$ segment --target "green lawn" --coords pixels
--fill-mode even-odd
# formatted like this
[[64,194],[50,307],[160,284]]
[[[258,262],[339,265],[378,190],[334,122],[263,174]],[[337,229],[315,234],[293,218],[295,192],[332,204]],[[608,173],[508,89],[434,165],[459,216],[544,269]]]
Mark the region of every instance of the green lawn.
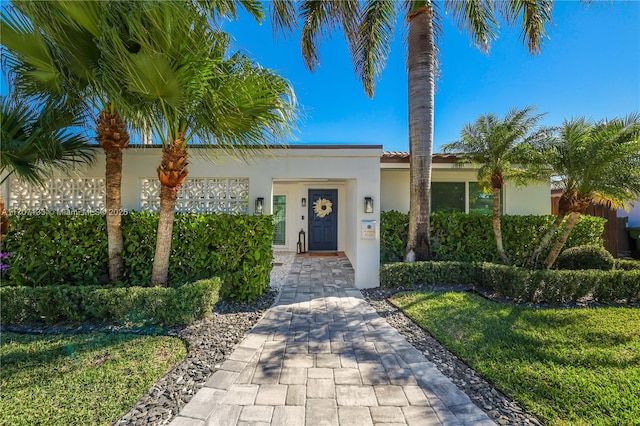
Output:
[[107,334],[101,333],[77,335],[25,335],[3,332],[0,343],[0,390],[0,425],[32,425],[36,424],[59,425],[108,425],[124,414],[149,387],[171,367],[186,356],[186,347],[180,339],[167,337],[139,336],[128,334]]
[[550,425],[640,425],[640,309],[615,307],[574,309],[533,309],[492,302],[470,293],[412,292],[395,295],[391,300],[416,322],[435,336],[443,345],[456,354],[506,394],[519,402],[531,412]]

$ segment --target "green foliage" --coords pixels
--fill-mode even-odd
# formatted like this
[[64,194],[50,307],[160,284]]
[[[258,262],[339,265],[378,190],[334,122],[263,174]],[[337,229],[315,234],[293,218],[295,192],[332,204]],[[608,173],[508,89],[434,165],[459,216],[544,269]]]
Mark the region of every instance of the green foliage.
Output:
[[640,261],[635,260],[621,259],[614,259],[614,269],[619,270],[640,270]]
[[433,335],[445,346],[491,382],[509,397],[523,405],[525,409],[535,415],[548,426],[584,425],[637,425],[640,417],[640,341],[638,334],[640,327],[640,309],[624,307],[605,307],[594,309],[535,309],[490,301],[471,293],[447,292],[413,292],[394,295],[392,300],[414,321]]
[[[431,215],[431,231],[433,252],[436,259],[442,261],[501,262],[497,250],[490,216],[478,214],[452,213],[444,213],[436,212]],[[523,266],[527,264],[540,239],[555,220],[554,216],[541,216],[537,215],[519,216],[502,215],[501,220],[503,243],[507,254],[514,265]],[[406,245],[408,224],[408,215],[397,211],[381,212],[381,262],[386,263],[403,260]],[[570,234],[565,246],[591,245],[602,246],[603,242],[601,237],[604,227],[605,219],[582,215]]]
[[145,336],[121,333],[59,334],[34,335],[3,332],[0,347],[2,366],[0,370],[0,386],[2,393],[0,400],[0,424],[13,426],[44,425],[52,426],[85,425],[107,426],[113,424],[124,413],[161,377],[187,355],[186,347],[182,339],[166,336]]
[[581,270],[591,269],[610,270],[614,268],[614,258],[607,250],[601,247],[585,245],[573,247],[566,249],[560,254],[556,260],[555,265],[558,269]]
[[201,280],[175,288],[149,287],[116,287],[60,285],[39,287],[18,286],[8,287],[0,287],[0,296],[2,319],[2,324],[37,323],[43,322],[49,324],[65,322],[98,321],[114,323],[132,323],[138,325],[185,325],[209,315],[219,296],[221,282],[219,278]]
[[[272,250],[273,222],[270,216],[259,216],[216,214],[186,214],[176,214],[173,235],[169,273],[171,286],[213,276],[221,276],[223,280],[222,295],[241,300],[254,300],[267,289],[272,263]],[[3,285],[59,285],[69,283],[77,286],[107,284],[108,280],[108,257],[105,215],[27,214],[12,216],[12,227],[6,239],[5,250],[11,254],[7,260],[9,278],[3,281]],[[132,212],[123,216],[125,283],[134,286],[149,286],[156,239],[158,214],[148,212]]]
[[386,288],[410,287],[417,285],[462,284],[476,284],[488,291],[493,292],[517,302],[534,303],[544,302],[549,303],[561,303],[578,300],[591,294],[599,302],[614,302],[625,301],[629,303],[640,301],[640,270],[625,271],[621,270],[604,271],[592,270],[579,271],[559,270],[541,270],[533,271],[523,268],[488,263],[454,262],[422,262],[389,264],[381,266],[380,277],[381,285]]
[[408,231],[408,214],[402,213],[393,210],[386,212],[381,212],[381,219],[380,230],[381,234],[380,245],[380,253],[381,263],[388,263],[402,261],[404,258],[406,247]]

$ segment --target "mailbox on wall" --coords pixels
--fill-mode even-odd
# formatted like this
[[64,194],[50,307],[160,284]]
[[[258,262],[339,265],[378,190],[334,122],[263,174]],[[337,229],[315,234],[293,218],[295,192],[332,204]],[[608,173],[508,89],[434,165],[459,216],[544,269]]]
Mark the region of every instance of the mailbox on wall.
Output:
[[375,239],[377,238],[376,229],[376,221],[374,220],[362,220],[361,223],[361,238],[364,239]]

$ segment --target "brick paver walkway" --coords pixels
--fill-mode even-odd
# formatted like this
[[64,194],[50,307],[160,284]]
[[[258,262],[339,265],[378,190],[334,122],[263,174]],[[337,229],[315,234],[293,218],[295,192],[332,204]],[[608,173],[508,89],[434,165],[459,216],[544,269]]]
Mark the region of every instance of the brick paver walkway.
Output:
[[353,270],[347,258],[306,257],[296,258],[277,302],[245,337],[230,356],[172,422],[172,426],[229,425],[338,425],[342,426],[393,425],[494,425],[487,415],[441,373],[368,305],[353,284]]

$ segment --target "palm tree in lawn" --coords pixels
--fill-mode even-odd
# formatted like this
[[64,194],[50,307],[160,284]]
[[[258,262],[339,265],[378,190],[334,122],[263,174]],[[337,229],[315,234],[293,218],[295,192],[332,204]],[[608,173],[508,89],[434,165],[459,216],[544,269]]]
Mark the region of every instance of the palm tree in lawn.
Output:
[[152,272],[152,285],[167,286],[173,223],[177,193],[188,174],[188,144],[192,142],[211,145],[221,149],[243,153],[273,140],[283,140],[288,134],[293,115],[293,95],[290,86],[284,79],[257,65],[241,54],[228,52],[229,38],[226,34],[212,30],[205,15],[195,11],[192,2],[149,2],[144,5],[147,22],[141,22],[135,15],[127,15],[125,23],[129,31],[125,39],[120,32],[113,30],[105,41],[104,49],[111,61],[120,63],[120,67],[108,70],[103,77],[114,84],[124,81],[126,90],[137,99],[137,104],[146,106],[141,117],[150,125],[163,144],[162,159],[157,171],[161,186],[159,219],[156,248]]
[[537,268],[539,257],[549,246],[553,238],[562,225],[561,232],[542,265],[549,269],[555,261],[580,215],[593,203],[606,205],[612,208],[624,208],[640,195],[640,114],[635,113],[625,117],[597,123],[583,118],[572,119],[564,122],[553,139],[541,144],[539,148],[547,162],[559,178],[562,192],[559,202],[558,216],[534,251],[532,258],[533,268]]
[[[83,164],[91,164],[95,158],[95,152],[92,146],[88,144],[86,137],[75,129],[82,121],[78,113],[62,106],[49,103],[39,107],[33,106],[15,98],[1,97],[0,102],[0,138],[2,145],[0,152],[0,176],[3,176],[0,184],[13,177],[25,182],[41,185],[50,177],[54,169],[69,171]],[[0,245],[9,227],[9,220],[2,197],[0,195]]]
[[307,67],[312,71],[319,62],[317,47],[323,35],[341,26],[347,39],[356,73],[362,81],[366,94],[372,98],[376,81],[382,72],[388,55],[395,25],[399,17],[408,22],[407,55],[409,110],[410,186],[410,211],[407,256],[413,251],[416,260],[426,260],[431,258],[430,221],[431,158],[433,149],[434,109],[434,94],[437,66],[437,54],[436,35],[441,31],[442,11],[450,15],[469,35],[476,46],[483,51],[488,51],[491,41],[496,38],[498,25],[496,15],[501,15],[509,25],[521,18],[522,38],[531,54],[538,52],[545,34],[545,25],[551,22],[552,0],[499,2],[464,0],[439,2],[427,0],[401,2],[394,0],[303,1],[273,0],[272,4],[272,21],[277,31],[289,32],[296,28],[298,20],[302,22],[301,48]]
[[492,223],[498,252],[504,264],[509,266],[510,262],[503,246],[500,219],[501,191],[506,180],[513,180],[520,184],[532,179],[542,179],[544,175],[540,175],[540,162],[530,163],[535,157],[530,156],[531,150],[524,144],[533,143],[540,144],[539,139],[547,134],[545,130],[535,129],[543,114],[533,114],[535,108],[530,106],[522,109],[511,109],[503,119],[494,114],[481,115],[473,124],[466,124],[462,130],[460,140],[443,146],[444,152],[458,152],[462,154],[462,161],[469,162],[479,165],[478,174],[478,182],[483,189],[491,188],[493,195],[493,204]]

